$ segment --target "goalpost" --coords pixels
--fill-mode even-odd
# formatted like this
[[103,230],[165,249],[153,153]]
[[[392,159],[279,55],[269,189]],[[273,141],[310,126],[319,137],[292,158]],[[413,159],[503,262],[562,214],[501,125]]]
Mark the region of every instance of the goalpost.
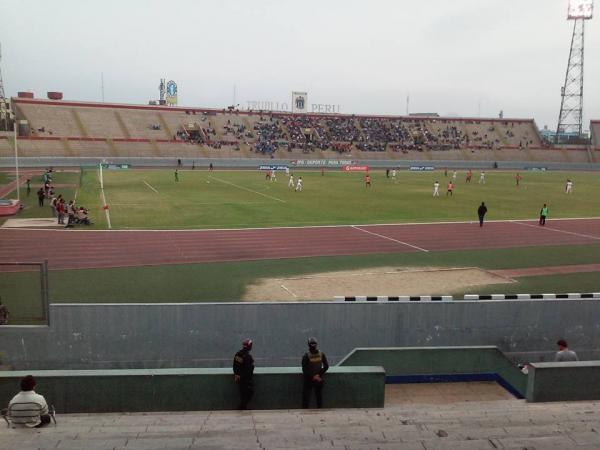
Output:
[[98,174],[100,185],[100,189],[102,204],[105,213],[108,229],[112,229],[110,218],[109,208],[107,202],[104,189],[103,172],[103,167],[101,162],[98,166],[99,168]]
[[103,190],[104,190],[103,177],[103,170],[102,163],[99,163],[99,173],[100,189]]

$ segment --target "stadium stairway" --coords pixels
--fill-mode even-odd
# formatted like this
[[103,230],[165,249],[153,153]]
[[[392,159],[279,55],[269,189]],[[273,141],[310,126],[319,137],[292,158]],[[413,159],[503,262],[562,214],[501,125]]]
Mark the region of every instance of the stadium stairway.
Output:
[[65,156],[73,157],[77,156],[73,150],[68,139],[63,137],[60,140],[62,144],[64,151]]
[[0,450],[20,450],[36,448],[79,449],[103,450],[108,449],[268,449],[277,448],[300,449],[427,450],[450,449],[564,449],[589,450],[599,448],[600,403],[587,402],[572,403],[528,404],[522,401],[488,401],[484,402],[459,402],[448,404],[409,404],[393,406],[382,409],[328,410],[239,411],[172,413],[144,413],[84,415],[78,414],[57,416],[58,425],[37,430],[0,428]]
[[121,131],[126,139],[130,139],[131,135],[121,115],[118,110],[114,110],[115,117],[121,130]]
[[73,118],[81,136],[84,137],[88,137],[88,134],[86,129],[80,116],[75,108],[72,108],[71,111]]
[[162,113],[158,113],[160,124],[163,130],[165,131],[166,135],[166,139],[170,139],[169,140],[173,139],[174,134],[170,127],[169,126]]

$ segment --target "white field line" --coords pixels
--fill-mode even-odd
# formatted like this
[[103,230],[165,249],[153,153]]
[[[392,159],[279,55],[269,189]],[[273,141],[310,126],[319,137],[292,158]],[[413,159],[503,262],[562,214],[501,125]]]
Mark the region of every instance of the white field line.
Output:
[[600,240],[600,237],[581,233],[574,232],[563,230],[558,229],[545,226],[534,225],[526,223],[520,222],[516,222],[516,221],[513,223],[520,225],[531,227],[539,229],[543,229],[547,230],[576,236],[581,237],[597,240]]
[[285,286],[286,285],[281,284],[280,286],[287,292],[293,296],[295,298],[297,298],[297,295]]
[[387,236],[369,231],[353,225],[351,228],[361,231],[368,234],[392,241],[424,252],[429,252],[429,250],[410,244],[406,242],[394,239]]
[[144,184],[152,190],[157,194],[159,194],[159,191],[157,190],[152,186],[145,180],[142,180]]
[[282,203],[287,203],[286,201],[257,191],[232,183],[212,176],[208,176],[208,178],[218,181],[222,183],[230,185],[239,189],[240,189],[253,193],[257,194],[270,199],[278,201]]
[[[318,225],[294,226],[251,227],[229,228],[225,227],[219,228],[198,228],[194,229],[190,228],[158,229],[145,228],[141,227],[137,228],[122,227],[118,231],[127,231],[131,232],[140,231],[167,232],[194,232],[217,231],[244,231],[267,230],[304,229],[324,229],[354,227],[359,227],[363,228],[372,227],[391,226],[400,227],[420,225],[425,226],[462,224],[478,224],[478,220],[470,220],[466,221],[456,221],[422,222],[388,223],[354,224],[340,224]],[[527,218],[525,219],[506,219],[486,220],[485,223],[518,223],[522,224],[526,221],[537,223],[538,218]],[[600,220],[600,217],[592,217],[554,218],[551,221],[575,221]],[[35,229],[31,228],[26,231],[62,231],[54,229]],[[70,234],[78,232],[90,232],[89,230],[81,229],[72,229]],[[93,230],[93,232],[101,232],[107,230]],[[6,228],[2,230],[13,230],[13,228]],[[18,230],[25,231],[23,228]]]

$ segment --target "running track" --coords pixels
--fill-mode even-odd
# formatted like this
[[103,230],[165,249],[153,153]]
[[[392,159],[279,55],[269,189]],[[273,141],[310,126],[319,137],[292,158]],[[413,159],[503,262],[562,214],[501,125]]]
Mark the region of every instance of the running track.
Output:
[[544,228],[531,221],[509,221],[487,222],[482,229],[475,223],[414,224],[225,230],[163,231],[88,231],[66,230],[24,230],[0,229],[0,262],[49,260],[49,269],[92,268],[250,260],[381,253],[437,251],[534,246],[600,244],[600,218],[584,219],[552,220]]

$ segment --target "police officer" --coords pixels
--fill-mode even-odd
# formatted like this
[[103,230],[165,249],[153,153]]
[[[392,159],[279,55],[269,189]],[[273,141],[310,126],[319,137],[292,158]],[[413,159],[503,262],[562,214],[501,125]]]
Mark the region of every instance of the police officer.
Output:
[[252,339],[245,339],[242,344],[242,349],[236,353],[233,362],[234,381],[239,385],[240,395],[240,404],[238,409],[242,410],[246,410],[248,404],[254,395],[253,382],[254,360],[250,352],[252,348]]
[[328,369],[329,365],[325,354],[318,350],[316,338],[310,337],[308,341],[309,352],[305,353],[302,359],[302,369],[304,379],[302,397],[302,404],[303,408],[308,408],[311,391],[314,387],[318,409],[322,407],[322,391],[324,383],[323,376]]

